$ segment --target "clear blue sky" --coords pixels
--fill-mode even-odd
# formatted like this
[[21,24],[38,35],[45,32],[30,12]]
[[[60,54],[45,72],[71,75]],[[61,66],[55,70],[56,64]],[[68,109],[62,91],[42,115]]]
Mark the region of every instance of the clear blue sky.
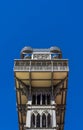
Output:
[[57,46],[61,48],[63,52],[63,57],[69,59],[70,72],[69,73],[69,79],[68,88],[66,113],[65,122],[65,130],[82,130],[83,128],[83,87],[82,83],[83,61],[83,46],[82,48],[83,40],[83,5],[82,0],[3,0],[1,1],[0,2],[0,75],[1,73],[0,80],[0,130],[18,130],[18,122],[16,108],[16,99],[14,87],[15,87],[14,81],[13,68],[14,61],[13,60],[20,57],[20,50],[25,46],[31,46],[35,48],[38,47],[43,48],[47,48],[51,46]]

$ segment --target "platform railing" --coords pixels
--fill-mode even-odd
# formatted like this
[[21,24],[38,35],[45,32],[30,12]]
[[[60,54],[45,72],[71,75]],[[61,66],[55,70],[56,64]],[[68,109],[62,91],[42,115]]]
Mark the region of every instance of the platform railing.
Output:
[[58,60],[54,61],[56,60],[52,61],[53,60],[47,61],[35,61],[21,60],[15,60],[14,63],[14,71],[69,71],[68,62],[68,60]]
[[31,71],[46,71],[44,70],[49,71],[52,69],[52,66],[31,66]]
[[57,130],[57,128],[26,128],[26,127],[25,125],[26,130],[41,130],[39,129],[44,130]]
[[68,71],[69,70],[68,66],[15,66],[14,69],[14,71]]

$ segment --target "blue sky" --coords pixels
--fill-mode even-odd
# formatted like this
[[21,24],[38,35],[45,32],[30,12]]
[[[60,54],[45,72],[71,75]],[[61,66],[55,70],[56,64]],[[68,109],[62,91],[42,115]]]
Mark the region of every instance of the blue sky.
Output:
[[68,88],[66,113],[65,122],[65,130],[79,130],[83,128],[83,88],[82,84],[83,58],[83,53],[82,55],[83,49],[82,45],[83,43],[83,13],[82,0],[27,0],[3,0],[1,1],[0,2],[0,71],[1,75],[0,80],[0,92],[1,90],[0,97],[0,130],[18,130],[18,122],[16,108],[16,97],[14,87],[15,87],[13,69],[14,59],[19,58],[20,58],[20,50],[25,46],[31,46],[35,48],[48,48],[52,46],[56,46],[60,47],[63,52],[63,58],[68,58],[69,60],[69,68],[70,66],[69,79]]

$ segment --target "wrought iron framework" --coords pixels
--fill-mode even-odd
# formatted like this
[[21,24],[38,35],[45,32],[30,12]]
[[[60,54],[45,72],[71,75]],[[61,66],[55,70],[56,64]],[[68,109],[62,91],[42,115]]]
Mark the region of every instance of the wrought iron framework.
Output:
[[[66,102],[68,78],[68,70],[69,72],[68,64],[68,60],[60,59],[62,58],[62,54],[61,51],[59,50],[56,51],[56,54],[58,51],[58,53],[60,52],[58,59],[52,59],[43,61],[42,59],[40,60],[24,59],[24,52],[25,51],[24,49],[21,53],[21,58],[23,58],[23,59],[19,60],[15,60],[14,67],[14,74],[15,80],[16,92],[17,106],[18,114],[19,130],[24,130],[29,128],[25,127],[26,123],[26,115],[27,111],[29,108],[27,110],[27,103],[29,99],[29,95],[32,95],[33,89],[33,88],[36,89],[36,87],[33,87],[32,81],[33,82],[42,82],[40,83],[47,81],[52,83],[48,86],[52,96],[53,95],[54,95],[56,108],[55,110],[56,112],[56,122],[57,124],[55,128],[57,130],[63,130],[64,128],[65,118]],[[36,72],[37,73],[41,74],[42,73],[50,73],[48,74],[52,76],[49,78],[45,77],[44,79],[42,74],[42,76],[42,78],[33,78],[32,73],[33,75],[33,71],[34,72],[36,76]],[[36,66],[35,68],[34,63],[38,63],[36,62],[46,63],[50,62],[50,68],[47,66]],[[54,128],[53,129],[48,127],[48,129],[53,130]],[[37,51],[33,49],[33,52],[36,52]],[[33,129],[32,126],[30,129],[32,130]],[[27,76],[24,76],[28,74],[28,78]],[[45,87],[41,87],[44,89],[45,89]],[[50,51],[46,51],[49,52],[50,54]],[[28,52],[31,53],[33,53],[32,52]],[[51,108],[49,107],[48,107],[49,109]],[[36,128],[34,128],[34,129],[38,129]],[[51,104],[46,104],[49,105]],[[23,73],[23,77],[22,75]],[[40,103],[39,105],[41,105]],[[45,129],[44,127],[43,129]],[[62,64],[59,64],[60,63]],[[61,75],[63,76],[60,76]],[[27,83],[28,82],[30,83]],[[47,89],[47,86],[46,87]],[[33,110],[33,107],[32,108]],[[40,108],[41,110],[41,107]]]

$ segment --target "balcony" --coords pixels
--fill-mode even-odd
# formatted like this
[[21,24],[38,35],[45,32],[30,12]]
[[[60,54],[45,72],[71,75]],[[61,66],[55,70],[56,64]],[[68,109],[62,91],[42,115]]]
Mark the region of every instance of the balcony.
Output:
[[38,63],[40,64],[36,64],[39,62],[36,61],[32,62],[34,61],[24,60],[15,60],[14,67],[14,71],[69,71],[68,62],[67,60],[62,60],[58,61],[60,60],[51,61],[47,62],[49,61],[42,61]]
[[39,129],[44,130],[57,130],[57,128],[26,128],[26,127],[25,125],[26,130],[41,130]]

